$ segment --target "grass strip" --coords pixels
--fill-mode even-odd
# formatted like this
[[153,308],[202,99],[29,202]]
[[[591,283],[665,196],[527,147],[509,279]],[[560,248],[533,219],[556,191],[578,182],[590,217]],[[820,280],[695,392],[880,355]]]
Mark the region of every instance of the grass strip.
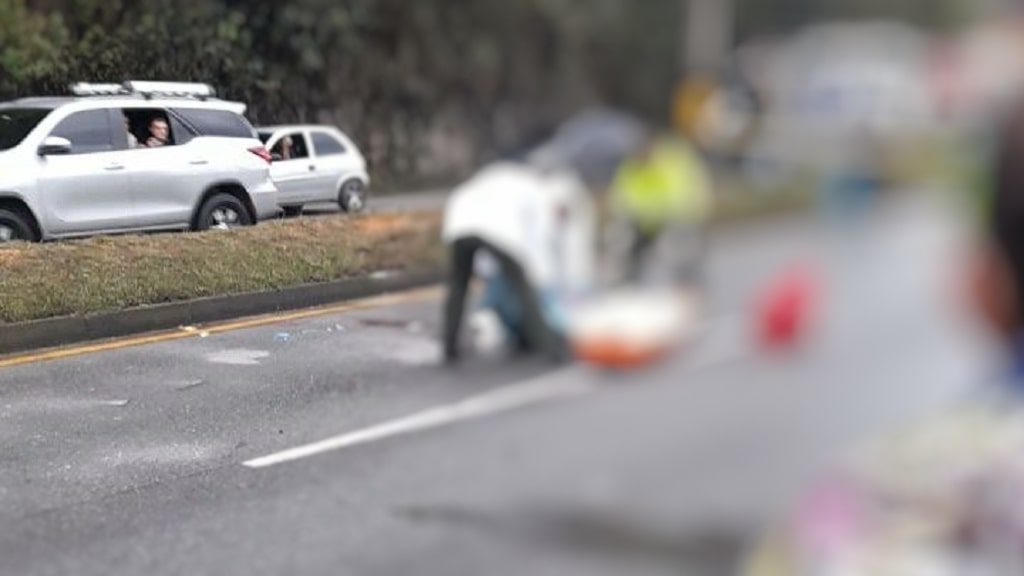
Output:
[[368,276],[375,271],[419,269],[442,265],[443,255],[439,238],[440,217],[433,213],[410,213],[353,217],[330,216],[267,222],[255,227],[229,231],[97,237],[84,240],[43,244],[13,244],[0,248],[0,324],[71,315],[81,315],[198,298],[279,289],[305,284]]

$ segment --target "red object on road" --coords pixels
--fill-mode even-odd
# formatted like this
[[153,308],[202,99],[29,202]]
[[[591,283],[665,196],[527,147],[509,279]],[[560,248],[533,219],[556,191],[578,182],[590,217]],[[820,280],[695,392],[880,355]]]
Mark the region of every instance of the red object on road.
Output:
[[768,286],[766,290],[759,296],[756,312],[757,331],[759,340],[762,345],[769,348],[782,348],[794,346],[799,343],[807,331],[818,296],[819,287],[815,275],[808,266],[799,266],[788,270]]

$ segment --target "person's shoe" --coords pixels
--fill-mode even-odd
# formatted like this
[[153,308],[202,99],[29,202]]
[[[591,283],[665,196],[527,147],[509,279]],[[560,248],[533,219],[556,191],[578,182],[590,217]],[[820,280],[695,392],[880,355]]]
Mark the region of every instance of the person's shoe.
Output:
[[544,356],[551,363],[555,365],[559,365],[571,363],[575,359],[575,355],[569,343],[563,338],[558,338],[556,342],[547,350]]

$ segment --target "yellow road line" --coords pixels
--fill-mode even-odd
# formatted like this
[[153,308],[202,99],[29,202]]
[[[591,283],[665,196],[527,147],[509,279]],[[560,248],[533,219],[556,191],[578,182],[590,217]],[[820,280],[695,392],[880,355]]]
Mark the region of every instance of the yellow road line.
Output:
[[4,368],[111,351],[157,343],[229,332],[369,308],[425,300],[440,294],[438,286],[416,290],[361,299],[326,307],[254,317],[248,319],[215,324],[180,328],[175,330],[128,337],[91,344],[76,345],[38,352],[0,358],[0,368]]

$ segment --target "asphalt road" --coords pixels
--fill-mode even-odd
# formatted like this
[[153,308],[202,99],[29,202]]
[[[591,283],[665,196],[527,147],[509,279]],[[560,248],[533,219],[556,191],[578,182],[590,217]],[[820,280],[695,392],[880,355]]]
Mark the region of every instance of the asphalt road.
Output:
[[[996,362],[989,340],[954,303],[957,251],[963,239],[942,211],[916,200],[893,203],[858,225],[834,226],[795,217],[722,230],[713,238],[705,332],[670,362],[642,373],[608,374],[577,365],[557,369],[525,361],[475,360],[455,370],[437,366],[438,295],[429,291],[386,304],[248,329],[0,369],[0,572],[7,574],[682,574],[730,574],[756,531],[779,512],[822,467],[865,439],[953,402],[993,373]],[[807,342],[797,351],[767,353],[754,344],[749,314],[756,288],[786,266],[803,261],[822,273],[819,321]],[[335,448],[297,457],[290,449],[329,439]]]
[[[369,213],[388,213],[435,210],[443,208],[444,202],[449,194],[448,190],[439,189],[393,194],[371,195],[369,199],[368,208]],[[304,216],[320,216],[340,213],[340,209],[336,203],[315,203],[304,206]]]

